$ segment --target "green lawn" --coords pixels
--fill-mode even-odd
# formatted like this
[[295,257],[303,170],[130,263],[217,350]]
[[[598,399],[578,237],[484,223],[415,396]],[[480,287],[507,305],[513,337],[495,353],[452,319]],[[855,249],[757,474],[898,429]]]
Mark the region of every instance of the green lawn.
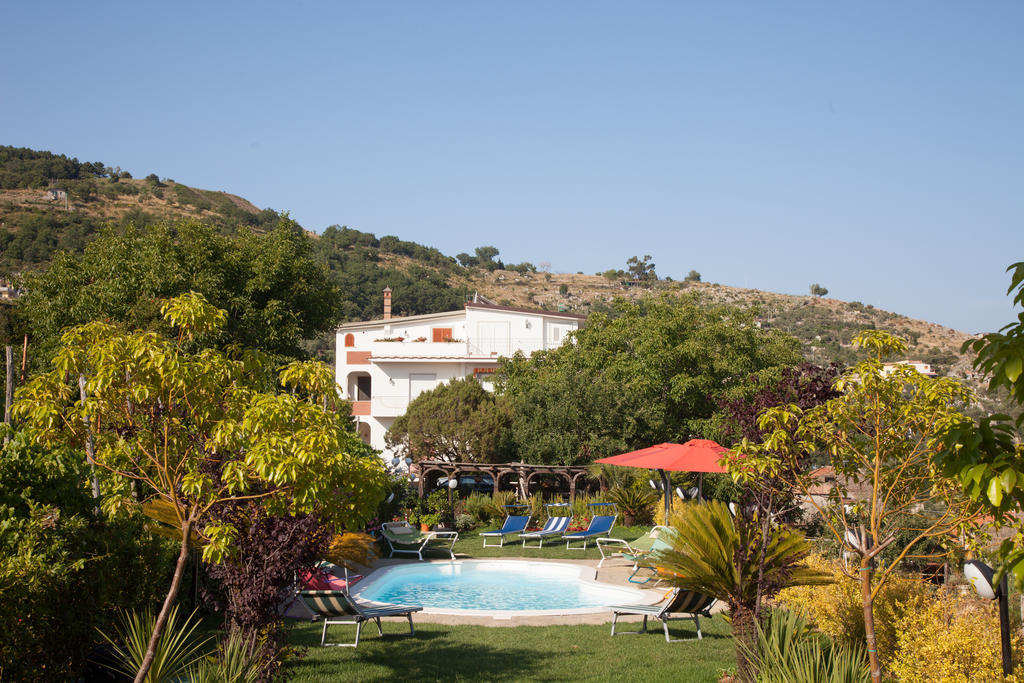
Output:
[[[296,624],[290,628],[289,643],[308,648],[306,655],[287,666],[285,671],[299,683],[338,681],[413,680],[557,681],[566,680],[718,681],[723,671],[736,667],[730,629],[721,615],[701,621],[704,638],[681,643],[666,643],[658,621],[651,624],[649,634],[610,637],[610,625],[522,626],[517,627],[449,626],[417,621],[415,638],[379,637],[373,624],[365,625],[359,649],[319,646],[321,624]],[[484,548],[478,531],[462,533],[453,550],[459,558],[493,558],[600,559],[596,546],[583,550],[566,550],[564,542],[547,544],[541,549],[522,548],[521,542],[507,543],[504,548]],[[342,641],[354,639],[354,625],[338,625],[328,631],[329,640]],[[649,527],[620,527],[613,530],[611,536],[631,540],[649,532]],[[673,637],[691,638],[696,635],[691,621],[676,621],[671,627]],[[384,624],[385,633],[396,634],[407,628],[407,622],[392,619]],[[447,553],[434,553],[431,558],[448,558]]]
[[[572,549],[567,550],[564,541],[552,540],[545,540],[543,547],[539,549],[535,547],[522,548],[522,541],[507,539],[504,547],[482,547],[483,540],[478,534],[488,529],[460,532],[459,538],[454,547],[455,556],[462,558],[483,558],[502,557],[588,560],[600,560],[600,553],[591,540],[586,550]],[[610,537],[633,540],[649,532],[651,527],[616,527],[611,532]],[[433,551],[428,555],[431,559],[448,557],[445,553]],[[398,555],[405,558],[414,557],[407,555]],[[489,544],[493,541],[489,539]]]
[[[359,648],[319,647],[321,625],[305,624],[291,628],[289,643],[308,647],[306,656],[292,662],[285,670],[298,683],[345,681],[408,680],[554,681],[569,680],[592,681],[619,680],[717,682],[724,670],[734,669],[733,643],[722,615],[701,622],[704,639],[666,644],[659,622],[648,634],[610,637],[610,625],[487,627],[417,623],[415,638],[379,637],[373,624],[365,625]],[[327,636],[339,640],[355,638],[353,625],[338,625],[330,628]],[[672,637],[693,637],[695,632],[691,621],[672,622]],[[390,620],[384,624],[385,634],[407,633],[407,621]]]

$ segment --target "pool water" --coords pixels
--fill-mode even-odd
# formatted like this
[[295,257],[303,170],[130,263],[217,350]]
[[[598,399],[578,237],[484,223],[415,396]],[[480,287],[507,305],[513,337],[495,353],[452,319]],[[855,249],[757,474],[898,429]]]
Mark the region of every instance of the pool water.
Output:
[[652,602],[651,597],[635,589],[598,583],[592,580],[594,568],[563,563],[544,563],[524,561],[508,561],[468,560],[442,563],[421,563],[391,567],[378,571],[357,585],[354,594],[364,600],[423,606],[426,611],[438,613],[489,612],[536,612],[558,614],[600,611],[609,605]]

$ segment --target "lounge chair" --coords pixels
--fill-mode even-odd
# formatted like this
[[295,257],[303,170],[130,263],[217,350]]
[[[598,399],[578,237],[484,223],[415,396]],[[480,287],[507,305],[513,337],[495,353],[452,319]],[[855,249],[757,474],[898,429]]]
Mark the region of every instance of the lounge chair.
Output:
[[[632,583],[645,584],[657,578],[657,573],[652,565],[648,561],[651,552],[661,549],[670,549],[670,545],[662,535],[669,531],[668,527],[656,525],[647,534],[631,542],[622,539],[605,537],[596,539],[596,543],[602,558],[596,567],[601,568],[605,560],[617,556],[625,559],[633,564],[633,571],[627,580]],[[642,579],[635,578],[642,571],[648,571],[650,575]]]
[[[586,530],[563,534],[563,540],[566,540],[566,549],[578,549],[585,550],[590,539],[595,539],[609,534],[617,518],[617,514],[614,503],[596,503],[589,505],[596,511],[610,511],[614,514],[594,514]],[[579,548],[571,548],[570,543],[582,541],[583,545]]]
[[[423,610],[422,606],[411,606],[388,604],[378,604],[372,605],[358,602],[345,590],[299,590],[299,597],[313,613],[323,619],[321,646],[358,647],[362,625],[368,621],[375,621],[380,636],[384,636],[380,621],[382,617],[407,617],[410,625],[410,636],[415,635],[412,618],[412,613]],[[326,634],[328,626],[343,623],[354,623],[356,627],[356,636],[354,643],[326,643]]]
[[[700,616],[711,617],[710,609],[717,599],[693,591],[674,589],[668,597],[653,605],[630,605],[609,607],[613,612],[613,619],[611,631],[612,636],[623,634],[638,634],[647,632],[647,621],[649,617],[662,621],[667,642],[680,642],[692,639],[670,639],[668,621],[675,619],[691,619],[695,622],[698,640],[702,638],[699,621]],[[616,620],[621,615],[643,615],[643,624],[641,631],[620,631],[616,634]]]
[[458,539],[458,533],[453,531],[437,531],[425,532],[415,529],[406,522],[389,522],[382,524],[381,534],[388,546],[390,556],[397,554],[413,554],[423,561],[423,552],[428,549],[439,549],[447,551],[454,561],[453,545]]
[[[505,537],[524,533],[531,519],[530,515],[518,515],[508,514],[502,527],[495,531],[486,532],[479,534],[483,539],[483,547],[502,547],[503,543]],[[526,505],[509,505],[505,506],[510,512],[520,509],[525,509]],[[498,538],[499,542],[496,546],[493,543],[488,546],[487,542],[488,538]]]
[[[524,533],[519,536],[523,541],[523,547],[542,547],[544,539],[554,537],[561,537],[570,526],[572,515],[562,516],[569,512],[569,505],[565,503],[547,505],[549,517],[543,528],[537,531]],[[527,541],[538,540],[538,546],[528,546]]]

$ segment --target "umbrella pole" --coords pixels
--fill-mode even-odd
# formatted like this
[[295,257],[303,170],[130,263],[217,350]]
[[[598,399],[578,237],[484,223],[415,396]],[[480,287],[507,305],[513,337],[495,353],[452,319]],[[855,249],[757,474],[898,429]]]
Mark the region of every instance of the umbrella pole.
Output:
[[663,492],[665,497],[665,517],[666,525],[668,525],[670,517],[671,499],[671,485],[668,473],[664,470],[659,470],[662,477]]
[[702,491],[703,479],[703,474],[702,472],[698,474],[698,502],[703,502],[703,495]]

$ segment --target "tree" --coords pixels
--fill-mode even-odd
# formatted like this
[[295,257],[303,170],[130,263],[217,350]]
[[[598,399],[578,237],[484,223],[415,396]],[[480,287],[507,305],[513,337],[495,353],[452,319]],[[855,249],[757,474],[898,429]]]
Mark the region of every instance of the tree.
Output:
[[671,585],[712,596],[728,604],[734,638],[740,679],[744,681],[754,680],[747,654],[754,649],[757,637],[757,606],[763,598],[770,597],[786,587],[827,583],[828,578],[799,564],[808,556],[810,549],[802,534],[782,526],[772,526],[768,534],[760,535],[758,525],[737,524],[725,503],[717,500],[704,503],[686,503],[672,518],[672,533],[667,536],[672,549],[655,551],[652,561],[663,570],[662,578]]
[[594,459],[666,441],[685,441],[696,436],[715,438],[718,425],[712,418],[722,397],[742,397],[752,388],[746,381],[751,374],[777,372],[800,361],[797,341],[777,331],[758,330],[750,312],[728,306],[701,306],[695,298],[664,295],[635,302],[615,301],[612,315],[596,314],[564,344],[555,349],[501,360],[496,381],[497,393],[508,401],[512,416],[513,439],[520,457],[529,462],[552,464],[588,464]]
[[811,295],[818,297],[822,297],[828,294],[828,289],[823,287],[817,283],[813,283],[809,288]]
[[347,412],[337,395],[331,370],[322,364],[293,362],[279,372],[280,391],[266,390],[275,375],[265,355],[235,348],[220,352],[206,343],[226,325],[227,312],[211,306],[201,294],[191,293],[164,302],[159,308],[175,336],[169,338],[153,332],[126,332],[117,325],[98,321],[75,327],[64,335],[49,372],[35,377],[20,390],[16,410],[40,445],[62,444],[84,450],[89,461],[105,472],[103,508],[109,513],[154,502],[170,505],[181,533],[181,546],[173,576],[136,681],[143,681],[154,657],[155,646],[179,591],[193,535],[203,544],[203,558],[214,563],[230,557],[237,526],[211,517],[213,511],[232,502],[251,501],[272,515],[317,513],[337,528],[365,523],[384,495],[387,477],[380,459],[370,454],[351,430]]
[[508,446],[508,417],[504,408],[473,376],[462,379],[457,379],[421,394],[411,402],[405,414],[395,420],[385,437],[388,447],[403,453],[407,453],[417,461],[424,458],[438,458],[454,462],[503,462]]
[[158,300],[192,291],[201,292],[207,300],[228,312],[219,343],[234,343],[290,358],[304,358],[301,342],[333,328],[341,318],[341,297],[324,268],[313,259],[310,238],[293,222],[285,218],[268,233],[243,232],[238,237],[224,237],[205,225],[194,223],[105,231],[80,254],[60,253],[47,270],[25,276],[22,307],[33,331],[38,356],[47,358],[56,350],[63,329],[93,320],[119,321],[133,328],[167,330],[159,311]]
[[[906,351],[904,341],[886,332],[870,330],[860,333],[853,342],[868,351],[871,357],[848,370],[834,386],[842,395],[807,410],[789,404],[769,409],[761,415],[757,426],[766,435],[762,444],[743,443],[739,451],[746,456],[735,460],[729,468],[740,477],[769,479],[783,474],[821,516],[828,530],[847,552],[859,557],[858,576],[847,575],[860,582],[867,644],[873,677],[877,682],[881,677],[874,627],[873,600],[898,565],[922,541],[949,538],[964,529],[979,509],[961,495],[957,481],[941,474],[937,462],[946,429],[964,420],[955,407],[970,402],[970,391],[951,378],[928,378],[907,365],[888,372],[883,366],[883,358]],[[810,491],[820,483],[803,465],[812,452],[827,453],[837,479],[826,503]],[[855,504],[849,504],[854,488],[862,489]],[[887,559],[879,555],[892,544],[894,551]],[[912,534],[899,534],[904,529],[914,530]]]
[[461,265],[467,268],[474,267],[480,264],[477,258],[467,253],[463,252],[456,255],[456,258]]
[[701,274],[695,270],[691,270],[684,279],[684,281],[689,282],[701,282]]
[[[1024,409],[1015,419],[1008,415],[992,415],[975,422],[966,419],[952,427],[946,437],[946,447],[939,459],[946,475],[957,477],[966,494],[984,508],[986,514],[992,517],[996,527],[1014,527],[1018,533],[1002,543],[998,551],[999,563],[996,581],[1009,571],[1018,589],[1024,589],[1024,537],[1020,513],[1024,508],[1024,446],[1018,436],[1024,425]],[[960,353],[975,352],[974,368],[990,377],[989,391],[1005,390],[1013,402],[1024,408],[1024,261],[1007,267],[1012,274],[1007,294],[1016,293],[1012,301],[1023,310],[1017,315],[1017,322],[1008,324],[998,331],[964,343]]]
[[651,255],[646,255],[641,259],[637,256],[630,257],[627,261],[627,269],[630,276],[633,280],[642,282],[651,281],[657,281],[658,277],[655,271],[655,264],[651,262]]

